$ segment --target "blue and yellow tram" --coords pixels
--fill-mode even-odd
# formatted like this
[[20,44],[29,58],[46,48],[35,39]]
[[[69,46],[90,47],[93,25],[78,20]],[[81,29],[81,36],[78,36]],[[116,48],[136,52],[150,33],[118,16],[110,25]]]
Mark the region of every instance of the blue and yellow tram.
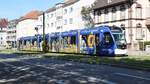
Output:
[[[123,29],[119,27],[113,26],[99,26],[99,27],[84,29],[78,30],[74,30],[63,32],[58,32],[46,35],[46,40],[49,45],[49,51],[52,52],[59,52],[74,53],[91,54],[96,54],[102,56],[109,56],[122,55],[126,55],[127,53],[127,44],[125,38],[125,33]],[[21,38],[20,41],[22,46],[26,46],[23,44],[25,39],[31,42],[28,43],[33,43],[29,46],[33,45],[35,46],[34,42],[37,42],[37,45],[41,44],[42,41],[40,40],[44,37],[38,36],[38,38],[36,37],[34,37],[34,40],[30,38],[27,39],[27,37]],[[43,46],[37,46],[37,48],[41,47]]]

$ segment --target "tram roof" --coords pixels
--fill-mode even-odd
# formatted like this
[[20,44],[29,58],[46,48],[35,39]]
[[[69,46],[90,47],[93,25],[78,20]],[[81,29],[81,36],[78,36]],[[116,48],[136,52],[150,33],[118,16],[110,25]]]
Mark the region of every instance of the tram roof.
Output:
[[51,33],[50,36],[51,38],[55,38],[60,36],[60,32],[54,32],[56,33]]
[[99,33],[101,30],[106,31],[107,30],[108,31],[109,26],[101,26],[97,27],[85,29],[82,29],[80,32],[81,35],[84,35],[95,34]]
[[70,31],[63,32],[62,31],[61,36],[74,36],[78,34],[78,30],[72,30]]
[[28,37],[23,37],[19,39],[22,40],[26,40],[27,41],[36,39],[36,37],[34,36],[26,36]]

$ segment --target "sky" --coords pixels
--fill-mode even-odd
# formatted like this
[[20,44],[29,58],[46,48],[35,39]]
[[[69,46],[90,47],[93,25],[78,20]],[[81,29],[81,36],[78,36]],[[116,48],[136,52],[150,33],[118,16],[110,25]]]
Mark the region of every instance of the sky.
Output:
[[17,19],[29,12],[33,10],[38,10],[43,11],[55,5],[56,3],[64,1],[62,0],[1,0],[0,3],[0,18],[7,18],[9,20]]

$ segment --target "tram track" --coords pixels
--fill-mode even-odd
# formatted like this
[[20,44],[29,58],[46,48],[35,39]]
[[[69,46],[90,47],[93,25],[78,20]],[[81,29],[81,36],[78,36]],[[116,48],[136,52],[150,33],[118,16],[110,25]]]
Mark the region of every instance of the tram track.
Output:
[[[91,78],[87,76],[82,74],[78,74],[75,72],[71,72],[65,71],[60,69],[60,70],[55,69],[57,68],[52,67],[52,69],[49,65],[49,67],[45,66],[39,64],[39,65],[31,63],[32,62],[25,62],[21,60],[25,60],[27,59],[23,59],[18,61],[13,62],[15,61],[11,62],[13,61],[9,62],[8,61],[2,62],[0,62],[1,63],[2,63],[7,66],[14,68],[13,72],[14,71],[18,71],[14,73],[24,72],[26,73],[25,75],[21,75],[21,76],[15,78],[11,78],[7,80],[2,79],[1,81],[0,79],[0,83],[16,82],[22,79],[26,78],[30,78],[32,76],[40,78],[38,79],[48,80],[46,81],[51,80],[57,79],[55,81],[51,81],[56,83],[60,84],[59,83],[63,84],[63,83],[65,84],[66,80],[61,80],[60,78],[67,78],[67,76],[73,76],[85,79],[86,78],[88,78],[92,80],[89,82],[99,82],[107,84],[117,84],[100,78],[91,77]],[[55,72],[51,75],[52,74],[47,74],[50,73],[46,71]],[[78,83],[80,82],[84,82],[83,81],[79,81],[78,79]],[[53,78],[48,77],[50,76],[53,76]],[[70,80],[75,81],[73,78]],[[36,70],[37,68],[41,70]],[[41,71],[43,73],[38,73]],[[20,63],[17,63],[18,62]],[[20,65],[17,65],[18,64]],[[58,76],[55,76],[56,75]],[[65,76],[66,74],[66,77]]]
[[[10,58],[2,61],[0,61],[0,67],[4,67],[2,68],[0,68],[0,83],[4,84],[6,83],[10,83],[15,84],[19,82],[20,83],[25,83],[27,84],[31,82],[34,82],[38,84],[40,83],[45,84],[57,83],[58,84],[78,84],[83,83],[81,84],[89,83],[100,84],[98,83],[107,84],[116,84],[120,83],[123,84],[132,83],[136,81],[137,84],[139,84],[138,81],[141,84],[148,84],[149,79],[147,78],[150,76],[145,76],[145,72],[141,73],[137,72],[139,71],[134,72],[131,70],[119,68],[112,67],[101,65],[92,65],[81,63],[69,61],[62,60],[58,59],[48,58],[36,57],[38,58],[32,57],[28,57],[30,58],[20,58],[16,60],[10,60]],[[132,77],[133,81],[129,81]],[[126,79],[123,78],[126,77]]]

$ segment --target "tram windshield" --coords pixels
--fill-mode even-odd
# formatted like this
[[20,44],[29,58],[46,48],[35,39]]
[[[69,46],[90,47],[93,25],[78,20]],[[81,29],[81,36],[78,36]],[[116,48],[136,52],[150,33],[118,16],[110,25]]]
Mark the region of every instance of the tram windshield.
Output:
[[126,43],[125,34],[121,33],[117,33],[113,34],[116,44],[118,48],[126,48]]
[[112,27],[111,30],[114,37],[115,42],[117,46],[117,48],[122,49],[126,49],[127,48],[127,44],[125,36],[125,33],[123,29],[119,27]]
[[126,43],[125,36],[126,35],[119,33],[121,34],[113,34],[115,41],[121,43]]

